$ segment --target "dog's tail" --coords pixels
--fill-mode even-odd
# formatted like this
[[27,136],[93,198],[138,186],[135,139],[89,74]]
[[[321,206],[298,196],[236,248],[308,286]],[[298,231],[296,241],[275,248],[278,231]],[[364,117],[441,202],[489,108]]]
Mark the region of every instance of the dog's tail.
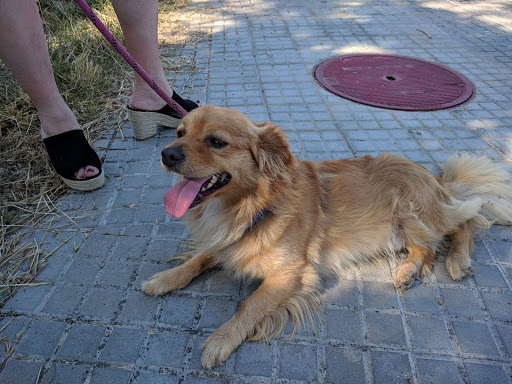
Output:
[[478,213],[491,223],[506,225],[512,225],[512,175],[496,166],[486,156],[478,157],[472,157],[467,154],[451,156],[444,165],[443,179],[451,184],[456,199],[464,201],[479,198],[482,202],[482,206]]

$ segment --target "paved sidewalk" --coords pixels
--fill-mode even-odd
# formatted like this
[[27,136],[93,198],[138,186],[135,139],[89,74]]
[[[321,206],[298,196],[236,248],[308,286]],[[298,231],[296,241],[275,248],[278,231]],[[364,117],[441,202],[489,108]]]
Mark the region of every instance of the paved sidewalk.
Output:
[[[328,280],[316,336],[310,330],[262,344],[245,343],[221,366],[209,371],[200,368],[200,345],[205,338],[232,315],[256,285],[237,281],[221,270],[209,271],[184,289],[161,298],[147,297],[140,291],[141,281],[166,268],[185,233],[180,221],[167,216],[162,206],[164,193],[176,179],[162,172],[159,165],[160,150],[174,138],[174,130],[164,130],[156,137],[143,142],[133,141],[130,126],[124,128],[125,141],[118,134],[95,143],[104,161],[106,174],[110,176],[104,188],[91,193],[71,193],[60,203],[70,219],[60,217],[52,222],[50,231],[34,233],[46,251],[57,249],[37,279],[52,284],[22,289],[1,309],[0,328],[13,353],[0,373],[1,384],[48,383],[311,383],[512,383],[512,228],[496,227],[475,244],[474,258],[475,275],[457,283],[449,280],[441,254],[433,276],[415,284],[412,289],[400,293],[391,285],[390,268],[381,264],[366,270],[350,270],[340,281]],[[384,0],[286,0],[192,1],[189,10],[196,10],[190,29],[207,37],[176,54],[193,57],[199,69],[192,73],[168,74],[179,93],[212,104],[238,109],[257,121],[270,120],[284,127],[296,156],[310,160],[332,159],[391,151],[418,162],[434,172],[449,155],[459,151],[485,154],[512,172],[512,10],[510,1]],[[446,65],[468,77],[476,85],[476,98],[462,106],[438,112],[400,112],[364,106],[333,96],[314,83],[310,72],[323,59],[347,53],[386,53],[415,57]],[[0,362],[7,353],[2,347]]]

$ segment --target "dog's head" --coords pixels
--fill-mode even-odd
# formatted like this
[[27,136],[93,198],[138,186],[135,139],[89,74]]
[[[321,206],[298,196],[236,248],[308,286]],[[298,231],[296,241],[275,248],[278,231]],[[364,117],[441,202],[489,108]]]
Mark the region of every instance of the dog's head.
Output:
[[168,191],[165,198],[165,208],[171,216],[180,217],[190,208],[198,206],[215,197],[234,203],[250,193],[254,193],[262,182],[278,182],[289,178],[288,169],[294,160],[285,137],[272,123],[254,123],[247,116],[233,109],[205,105],[194,110],[184,117],[176,131],[177,139],[163,150],[161,160],[162,168],[168,172],[175,172],[183,176],[180,182]]

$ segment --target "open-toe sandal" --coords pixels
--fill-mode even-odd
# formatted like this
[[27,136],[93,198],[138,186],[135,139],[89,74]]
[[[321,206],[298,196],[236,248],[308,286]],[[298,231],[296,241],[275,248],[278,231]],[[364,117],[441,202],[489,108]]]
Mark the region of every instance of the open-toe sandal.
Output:
[[[144,140],[153,136],[156,135],[158,125],[170,128],[177,128],[181,122],[182,117],[169,105],[165,105],[162,109],[155,111],[151,111],[136,109],[132,107],[128,106],[128,116],[132,125],[134,138],[138,140]],[[182,107],[188,112],[193,109],[197,108],[197,104],[190,100],[184,100]]]
[[[105,177],[102,169],[101,162],[95,151],[91,147],[86,139],[82,130],[72,130],[43,139],[47,152],[56,171],[61,177],[65,184],[73,189],[81,191],[91,191],[101,187],[105,181]],[[75,175],[78,170],[87,166],[95,166],[100,172],[95,176],[82,179],[76,179]]]

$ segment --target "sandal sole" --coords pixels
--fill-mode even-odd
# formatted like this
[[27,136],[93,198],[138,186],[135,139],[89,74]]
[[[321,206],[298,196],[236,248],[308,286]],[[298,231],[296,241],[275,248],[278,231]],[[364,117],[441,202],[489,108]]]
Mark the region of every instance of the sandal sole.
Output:
[[103,170],[98,176],[91,179],[85,180],[73,180],[67,179],[61,176],[61,178],[66,185],[75,190],[82,191],[91,191],[99,188],[103,186],[105,182],[105,176]]
[[142,111],[127,109],[129,118],[133,129],[133,135],[136,140],[144,140],[156,135],[157,131],[157,126],[159,125],[171,128],[176,128],[181,124],[181,119],[175,118],[162,113],[150,111]]

